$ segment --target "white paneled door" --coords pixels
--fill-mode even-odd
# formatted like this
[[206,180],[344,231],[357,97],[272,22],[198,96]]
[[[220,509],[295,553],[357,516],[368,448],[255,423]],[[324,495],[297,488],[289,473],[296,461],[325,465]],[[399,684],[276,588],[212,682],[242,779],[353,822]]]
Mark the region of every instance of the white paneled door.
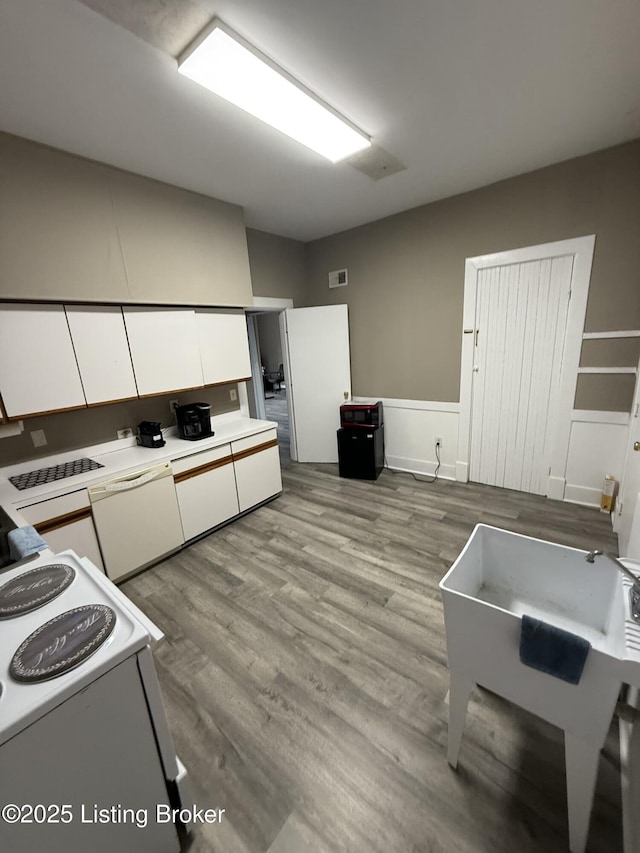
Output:
[[546,494],[556,425],[562,363],[574,258],[570,255],[496,266],[478,270],[471,412],[470,480],[538,494]]
[[337,431],[340,425],[339,406],[351,392],[351,382],[348,313],[347,305],[340,304],[329,306],[289,309],[284,312],[287,349],[285,360],[287,391],[290,400],[291,446],[291,458],[300,462],[338,462]]

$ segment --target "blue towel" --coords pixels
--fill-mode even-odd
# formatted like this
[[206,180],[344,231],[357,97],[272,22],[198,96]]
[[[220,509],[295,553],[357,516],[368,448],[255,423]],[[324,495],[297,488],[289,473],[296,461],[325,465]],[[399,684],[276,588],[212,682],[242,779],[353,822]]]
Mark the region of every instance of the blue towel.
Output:
[[524,614],[522,618],[520,645],[520,661],[526,665],[573,684],[579,684],[591,644],[581,637]]
[[37,532],[33,526],[28,526],[19,527],[9,532],[7,538],[9,545],[9,553],[11,560],[18,561],[25,557],[45,549],[48,547],[46,542]]

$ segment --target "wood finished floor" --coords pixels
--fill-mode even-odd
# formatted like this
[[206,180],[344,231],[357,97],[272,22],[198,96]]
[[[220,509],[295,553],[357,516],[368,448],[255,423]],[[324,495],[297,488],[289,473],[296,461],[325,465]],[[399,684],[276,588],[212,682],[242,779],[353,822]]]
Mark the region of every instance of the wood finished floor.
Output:
[[290,431],[286,389],[281,385],[280,389],[276,390],[265,396],[265,415],[267,420],[275,421],[277,424],[277,434],[281,464],[283,468],[288,466],[291,461],[290,452]]
[[[444,482],[428,485],[385,471],[376,483],[339,479],[336,466],[291,465],[283,470],[284,493],[279,498],[124,584],[122,589],[166,632],[167,640],[154,654],[177,751],[190,772],[198,806],[227,809],[222,824],[197,828],[190,853],[419,853],[478,853],[566,853],[568,845],[562,732],[483,690],[473,691],[457,773],[446,763],[448,670],[439,583],[478,520],[581,548],[617,549],[608,518],[593,510],[485,486]],[[614,725],[603,754],[588,848],[589,853],[618,853],[622,848],[617,746]]]

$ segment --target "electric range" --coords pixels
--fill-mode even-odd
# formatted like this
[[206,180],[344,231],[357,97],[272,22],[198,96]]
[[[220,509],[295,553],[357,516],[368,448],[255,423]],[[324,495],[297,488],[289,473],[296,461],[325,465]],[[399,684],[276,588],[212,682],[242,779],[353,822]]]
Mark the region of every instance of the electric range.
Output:
[[[0,821],[0,849],[20,853],[43,849],[51,853],[113,853],[178,853],[189,829],[192,800],[188,777],[175,752],[164,709],[150,647],[163,635],[93,564],[69,550],[58,554],[45,553],[0,571],[0,802],[54,810],[62,802],[72,820],[51,827],[46,821]],[[143,815],[139,822],[84,819],[100,810],[118,815]],[[171,821],[153,819],[158,807],[173,811]]]
[[147,631],[109,590],[109,581],[102,579],[97,571],[89,571],[72,551],[54,555],[43,555],[0,572],[0,745],[90,683],[135,653],[150,645],[150,637]]

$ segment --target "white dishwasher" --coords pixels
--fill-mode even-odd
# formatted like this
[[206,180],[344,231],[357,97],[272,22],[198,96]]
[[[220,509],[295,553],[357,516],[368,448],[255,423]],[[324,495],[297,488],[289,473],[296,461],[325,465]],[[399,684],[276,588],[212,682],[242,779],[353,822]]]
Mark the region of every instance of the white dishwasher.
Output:
[[94,522],[101,548],[107,575],[113,581],[120,579],[174,551],[184,543],[184,538],[171,465],[168,461],[88,488]]

